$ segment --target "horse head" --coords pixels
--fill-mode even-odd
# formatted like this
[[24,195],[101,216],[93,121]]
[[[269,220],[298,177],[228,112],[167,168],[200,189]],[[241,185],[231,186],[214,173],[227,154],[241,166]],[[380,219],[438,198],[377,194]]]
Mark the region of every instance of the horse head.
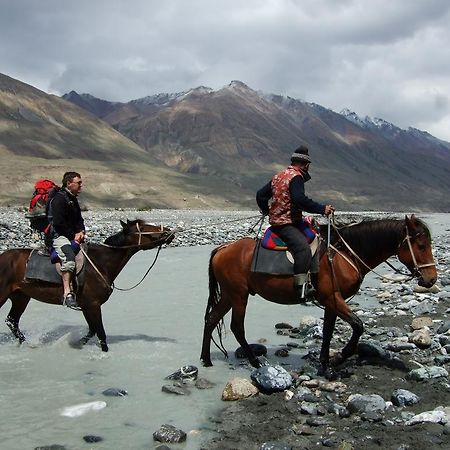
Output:
[[163,244],[168,244],[174,239],[174,233],[168,228],[147,223],[142,220],[135,220],[131,221],[127,220],[127,222],[120,221],[122,228],[120,232],[106,239],[105,244],[114,247],[131,248],[135,247],[144,250],[155,248]]
[[413,215],[411,217],[405,216],[404,236],[398,248],[397,254],[399,259],[410,271],[413,275],[419,278],[418,285],[426,287],[431,287],[437,281],[437,272],[432,253],[431,233],[425,223]]

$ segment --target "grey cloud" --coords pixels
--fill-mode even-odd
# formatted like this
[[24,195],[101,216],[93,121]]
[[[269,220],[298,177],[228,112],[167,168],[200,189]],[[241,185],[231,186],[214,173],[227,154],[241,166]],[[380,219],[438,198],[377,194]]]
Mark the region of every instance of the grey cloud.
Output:
[[243,2],[236,0],[175,0],[163,2],[154,0],[106,0],[67,2],[56,0],[0,0],[0,51],[1,71],[44,90],[62,94],[73,89],[110,100],[125,101],[160,92],[177,92],[201,85],[218,88],[237,78],[253,88],[316,102],[336,110],[349,107],[359,114],[382,117],[401,126],[420,126],[450,141],[450,40],[449,35],[450,3],[445,0],[341,0],[305,0],[301,2],[290,0],[247,0]]

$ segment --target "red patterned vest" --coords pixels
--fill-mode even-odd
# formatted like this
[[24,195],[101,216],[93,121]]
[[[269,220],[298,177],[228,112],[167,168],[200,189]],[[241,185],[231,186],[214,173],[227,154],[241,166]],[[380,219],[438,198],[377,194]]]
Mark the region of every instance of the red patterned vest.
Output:
[[294,208],[292,206],[289,187],[291,181],[294,177],[300,175],[303,179],[303,174],[300,168],[295,166],[290,165],[284,170],[275,175],[271,180],[272,196],[269,208],[269,223],[272,225],[280,225],[291,224],[300,221],[302,217],[302,211]]

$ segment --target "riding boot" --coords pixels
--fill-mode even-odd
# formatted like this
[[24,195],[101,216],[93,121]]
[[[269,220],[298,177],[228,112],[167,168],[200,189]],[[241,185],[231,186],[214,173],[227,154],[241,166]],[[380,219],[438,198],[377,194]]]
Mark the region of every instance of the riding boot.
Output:
[[299,274],[294,274],[294,286],[299,303],[304,303],[309,300],[314,300],[316,295],[316,291],[308,279],[308,274],[304,273]]

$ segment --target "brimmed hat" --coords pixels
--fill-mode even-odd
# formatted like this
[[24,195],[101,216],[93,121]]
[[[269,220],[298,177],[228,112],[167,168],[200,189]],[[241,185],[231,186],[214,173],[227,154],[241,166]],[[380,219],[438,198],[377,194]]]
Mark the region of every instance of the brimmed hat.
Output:
[[295,150],[291,157],[291,161],[292,163],[297,162],[311,163],[311,159],[309,155],[309,151],[307,147],[303,145],[301,146]]

